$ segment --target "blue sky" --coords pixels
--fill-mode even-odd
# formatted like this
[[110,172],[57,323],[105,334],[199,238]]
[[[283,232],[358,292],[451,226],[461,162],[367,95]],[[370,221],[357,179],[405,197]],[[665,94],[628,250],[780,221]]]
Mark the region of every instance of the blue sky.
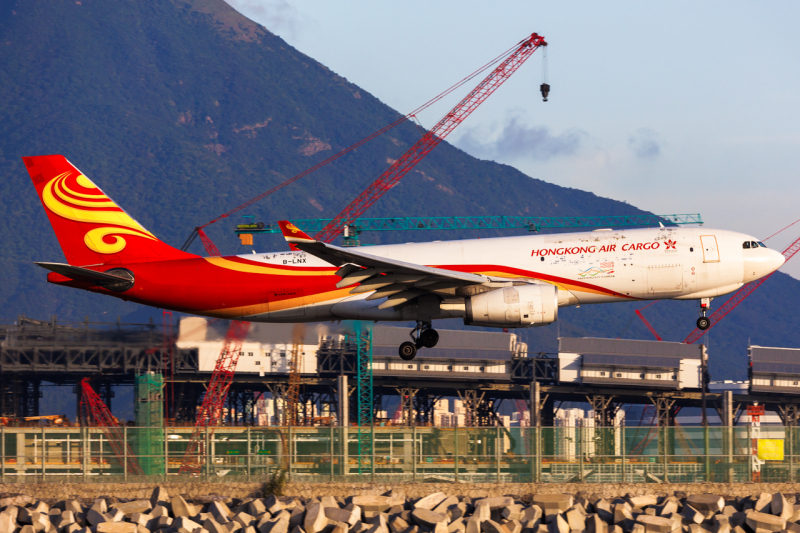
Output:
[[[478,157],[513,165],[532,177],[625,201],[655,213],[701,213],[709,226],[740,231],[764,238],[800,217],[800,39],[797,31],[800,3],[784,1],[764,3],[724,2],[523,2],[425,1],[384,2],[319,0],[230,0],[231,5],[308,55],[405,114],[535,30],[548,39],[549,82],[553,86],[550,101],[543,104],[537,90],[543,73],[539,51],[447,140]],[[423,125],[430,128],[467,90],[420,116]],[[780,250],[800,235],[800,223],[767,242]],[[800,279],[800,258],[781,269]]]

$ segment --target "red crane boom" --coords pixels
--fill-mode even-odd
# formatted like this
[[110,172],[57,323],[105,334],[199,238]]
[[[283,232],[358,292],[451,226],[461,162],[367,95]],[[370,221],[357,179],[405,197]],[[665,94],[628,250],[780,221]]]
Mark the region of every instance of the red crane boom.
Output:
[[130,474],[145,475],[137,460],[125,439],[116,419],[111,413],[107,406],[91,386],[88,377],[81,380],[81,410],[86,418],[88,423],[102,429],[105,436],[120,464]]
[[[710,317],[711,322],[709,330],[713,327],[748,297],[770,277],[773,273],[747,284],[742,287],[735,293],[715,312]],[[787,261],[800,251],[800,237],[789,246],[782,253]],[[692,344],[701,338],[708,330],[702,331],[696,328],[687,337],[683,343]]]
[[227,331],[220,357],[218,359],[201,406],[198,412],[197,421],[182,464],[179,473],[184,474],[199,474],[205,461],[205,439],[207,431],[212,431],[219,423],[227,395],[230,388],[241,351],[243,341],[250,329],[250,322],[240,321],[233,321]]
[[420,161],[425,157],[451,132],[506,81],[540,46],[548,46],[543,37],[534,33],[519,44],[515,50],[442,119],[395,162],[377,179],[315,236],[316,241],[332,242],[341,232],[344,225],[351,223],[360,216],[401,179]]

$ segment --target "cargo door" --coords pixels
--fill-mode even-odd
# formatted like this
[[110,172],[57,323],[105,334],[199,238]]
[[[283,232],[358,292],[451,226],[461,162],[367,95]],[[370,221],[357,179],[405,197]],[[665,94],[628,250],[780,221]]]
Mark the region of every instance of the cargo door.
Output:
[[720,260],[719,251],[716,236],[711,235],[700,236],[703,253],[703,259],[704,263],[719,262]]
[[647,267],[647,293],[651,295],[666,295],[680,293],[683,289],[684,266],[679,263],[671,263],[669,264],[652,264]]

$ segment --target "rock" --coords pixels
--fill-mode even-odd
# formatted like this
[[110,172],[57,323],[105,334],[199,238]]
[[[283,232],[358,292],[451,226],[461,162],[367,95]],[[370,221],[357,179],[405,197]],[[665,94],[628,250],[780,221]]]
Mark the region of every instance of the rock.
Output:
[[226,504],[220,501],[214,501],[209,504],[208,508],[208,512],[213,515],[216,521],[221,524],[225,524],[230,521],[230,517],[234,515]]
[[182,517],[193,517],[197,515],[197,511],[193,505],[188,503],[181,495],[176,495],[171,500],[172,513],[175,518]]
[[163,516],[169,516],[169,512],[166,506],[162,505],[158,505],[154,507],[150,513],[154,518],[157,518]]
[[688,503],[682,508],[681,514],[689,523],[693,523],[700,524],[705,519],[704,515],[700,513],[690,505]]
[[576,506],[574,506],[565,513],[565,517],[571,531],[584,531],[585,529],[586,514],[581,504]]
[[152,515],[145,513],[141,513],[137,512],[132,514],[128,519],[129,522],[149,528],[148,524],[155,519]]
[[3,511],[5,512],[0,512],[0,533],[15,533],[16,528],[17,526],[16,521],[12,515],[13,514]]
[[389,521],[389,528],[392,533],[401,533],[410,527],[407,521],[401,517],[395,514]]
[[171,528],[174,522],[173,518],[166,516],[160,516],[152,520],[148,527],[151,531],[155,531],[160,529]]
[[283,505],[277,497],[273,495],[268,495],[264,500],[264,505],[267,511],[274,515],[284,509]]
[[[484,533],[506,533],[499,523],[492,520],[487,520],[482,522],[481,523],[481,531]],[[564,533],[569,533],[568,531]]]
[[588,533],[607,533],[608,526],[600,517],[597,513],[592,513],[594,514],[588,515],[585,523],[586,529]]
[[673,531],[674,527],[673,521],[665,517],[645,515],[641,515],[637,517],[636,521],[644,526],[645,533],[670,533]]
[[352,503],[361,507],[363,512],[382,512],[388,510],[394,505],[394,501],[392,498],[385,496],[374,496],[365,495],[361,496],[356,496],[352,498]]
[[449,524],[447,529],[449,533],[464,533],[466,528],[466,524],[462,517],[454,520]]
[[[298,506],[291,510],[289,524],[290,531],[292,531],[296,528],[301,528],[304,522],[305,516],[305,508],[301,506]],[[356,508],[361,509],[357,507],[357,505]],[[305,531],[302,532],[305,533]]]
[[[210,533],[229,533],[228,528],[222,525],[212,518],[207,518],[203,523],[202,527]],[[286,531],[279,531],[275,533],[286,533]]]
[[113,506],[113,509],[118,509],[123,513],[125,517],[129,517],[136,513],[146,513],[152,509],[152,506],[149,500],[136,500],[130,502],[118,503]]
[[252,524],[256,520],[253,516],[243,511],[236,513],[233,517],[233,521],[234,521],[240,524],[245,528]]
[[514,504],[513,498],[507,497],[493,497],[477,500],[475,503],[476,506],[481,505],[488,505],[491,510],[500,509]]
[[522,516],[522,522],[536,521],[541,520],[542,514],[542,509],[537,505],[532,505],[524,509]]
[[491,508],[487,505],[482,504],[480,505],[476,505],[473,511],[473,515],[470,517],[470,521],[474,520],[480,523],[480,522],[491,519]]
[[502,517],[507,520],[521,520],[523,516],[523,506],[519,504],[512,504],[502,509],[501,514]]
[[627,502],[619,503],[614,506],[613,523],[616,524],[622,523],[628,520],[633,520],[632,510]]
[[325,507],[323,502],[324,513],[326,517],[329,519],[348,524],[348,529],[354,525],[360,519],[353,513],[344,509],[340,509],[338,506],[334,507]]
[[731,528],[729,518],[727,515],[718,514],[713,517],[714,527],[711,533],[731,533]]
[[22,507],[31,503],[35,501],[33,498],[27,495],[21,494],[12,494],[0,499],[0,508],[9,506],[13,505]]
[[[61,530],[61,533],[74,533],[81,530],[81,527],[77,523],[73,523],[68,525]],[[32,526],[25,526],[20,530],[20,533],[34,533]],[[28,531],[24,530],[28,527],[31,529]]]
[[196,530],[202,529],[200,525],[186,517],[177,517],[173,523],[173,528],[179,533],[191,533]]
[[110,517],[105,514],[99,512],[93,507],[88,510],[86,514],[86,522],[91,526],[96,526],[101,523],[105,522],[110,521]]
[[778,516],[756,511],[752,511],[746,515],[746,523],[748,527],[754,531],[761,530],[773,532],[778,532],[785,529],[786,520]]
[[771,501],[771,514],[778,516],[785,520],[791,517],[794,512],[793,506],[787,501],[783,494],[781,492],[773,494]]
[[324,529],[327,524],[327,518],[326,518],[323,506],[319,502],[315,502],[307,508],[303,526],[304,530],[308,533],[318,533]]
[[772,495],[768,493],[761,493],[758,498],[754,503],[753,509],[758,512],[765,513],[771,513],[771,507]]
[[65,510],[61,512],[56,522],[52,518],[51,520],[56,526],[56,527],[60,529],[69,525],[75,523],[75,519],[74,512]]
[[786,530],[792,533],[800,533],[800,525],[792,522],[787,522],[786,525]]
[[412,514],[413,519],[421,526],[428,528],[433,528],[437,523],[446,521],[446,514],[437,513],[431,510],[424,508],[418,508],[413,511]]
[[724,498],[720,495],[708,494],[698,494],[696,495],[692,495],[687,498],[686,503],[699,512],[704,515],[704,519],[710,519],[715,514],[719,512],[724,508],[725,504]]
[[150,499],[151,509],[159,505],[166,505],[170,500],[168,492],[163,487],[159,486],[152,490]]
[[522,529],[522,524],[517,520],[511,520],[501,525],[506,532],[507,533],[521,533]]
[[532,503],[539,506],[542,510],[546,517],[550,517],[555,514],[563,512],[570,508],[573,504],[573,496],[566,494],[537,494],[532,498]]
[[635,508],[636,507],[644,508],[644,507],[658,504],[658,498],[654,495],[644,495],[642,496],[629,496],[627,499],[631,506]]
[[449,496],[440,502],[436,507],[432,509],[435,512],[442,514],[446,514],[450,507],[455,506],[459,504],[458,498],[454,496]]
[[465,532],[466,533],[481,533],[481,526],[480,528],[481,522],[479,521],[471,521],[471,520],[466,523]]
[[429,495],[421,499],[414,503],[413,508],[416,509],[426,509],[431,510],[437,506],[440,503],[445,500],[446,496],[443,492],[438,492]]
[[[548,533],[570,533],[570,529],[569,525],[565,519],[559,514],[555,514],[553,519],[548,523]],[[545,509],[545,513],[547,513],[547,509]]]
[[97,533],[136,533],[138,525],[126,522],[101,522],[96,529]]

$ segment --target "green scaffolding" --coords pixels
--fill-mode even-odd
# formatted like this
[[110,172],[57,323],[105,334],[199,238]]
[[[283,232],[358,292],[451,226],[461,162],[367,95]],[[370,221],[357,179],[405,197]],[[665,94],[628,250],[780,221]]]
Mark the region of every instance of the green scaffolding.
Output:
[[133,445],[134,453],[139,457],[139,461],[145,475],[165,474],[164,447],[163,409],[164,401],[163,397],[164,383],[163,375],[150,372],[136,377],[134,388],[135,403],[134,407],[136,428],[130,428],[129,433],[133,438]]
[[373,395],[373,366],[372,331],[360,322],[356,322],[355,329],[358,356],[357,369],[358,423],[358,471],[360,475],[372,469]]

